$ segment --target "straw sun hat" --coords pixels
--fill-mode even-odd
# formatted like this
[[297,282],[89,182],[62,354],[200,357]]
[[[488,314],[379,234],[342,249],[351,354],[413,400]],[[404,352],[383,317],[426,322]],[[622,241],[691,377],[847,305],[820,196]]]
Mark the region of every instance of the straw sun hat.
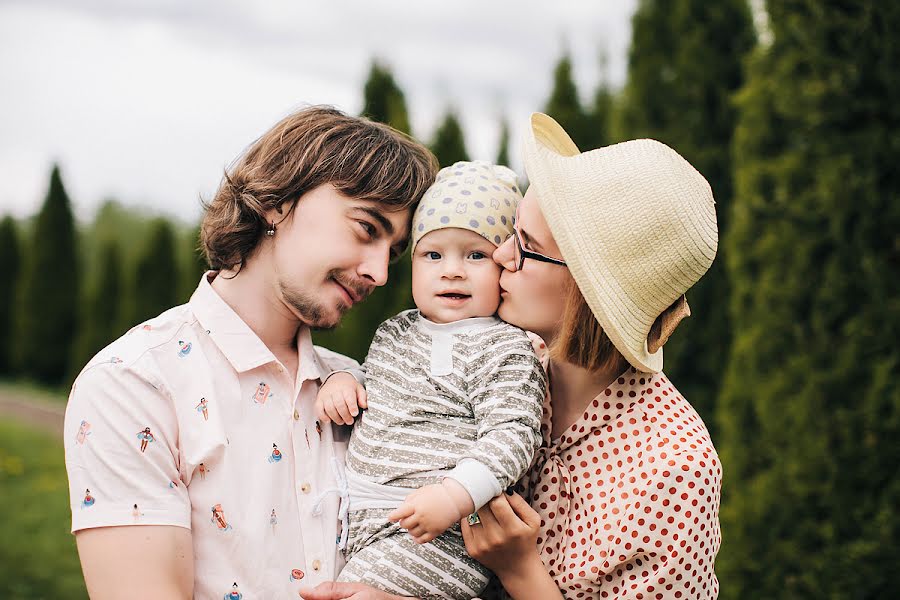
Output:
[[542,212],[580,290],[610,340],[634,368],[644,372],[660,372],[663,364],[662,347],[651,353],[647,340],[655,321],[670,307],[679,305],[685,292],[708,270],[717,252],[718,236],[714,202],[709,183],[682,156],[661,142],[647,139],[629,141],[581,153],[560,125],[546,114],[533,113],[525,139],[525,168]]

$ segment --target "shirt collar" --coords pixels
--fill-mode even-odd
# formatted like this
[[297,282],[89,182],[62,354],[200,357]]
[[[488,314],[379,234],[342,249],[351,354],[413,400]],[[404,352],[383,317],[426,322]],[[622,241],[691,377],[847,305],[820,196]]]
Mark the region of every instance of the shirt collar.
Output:
[[[218,294],[212,287],[210,283],[217,273],[213,271],[209,271],[202,276],[197,288],[189,301],[190,308],[203,328],[207,330],[209,336],[236,371],[240,373],[277,361],[276,357],[249,326],[243,320]],[[309,327],[303,326],[299,328],[297,335],[297,344],[299,364],[298,380],[315,379],[324,379],[330,371],[326,370],[313,345]]]

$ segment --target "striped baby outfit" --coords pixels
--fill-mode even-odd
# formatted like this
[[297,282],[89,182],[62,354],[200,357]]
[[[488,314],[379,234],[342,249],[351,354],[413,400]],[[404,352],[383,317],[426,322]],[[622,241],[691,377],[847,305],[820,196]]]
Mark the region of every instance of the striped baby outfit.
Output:
[[469,492],[477,509],[517,481],[530,465],[540,441],[541,408],[546,389],[546,376],[524,331],[493,317],[474,318],[438,325],[424,318],[418,310],[408,310],[386,321],[377,329],[364,366],[369,405],[354,428],[347,456],[347,476],[350,487],[350,526],[347,552],[348,564],[341,573],[340,581],[361,581],[394,594],[427,598],[451,598],[468,599],[478,595],[487,583],[489,572],[466,553],[458,524],[428,544],[420,545],[385,516],[400,504],[408,491],[452,476]]

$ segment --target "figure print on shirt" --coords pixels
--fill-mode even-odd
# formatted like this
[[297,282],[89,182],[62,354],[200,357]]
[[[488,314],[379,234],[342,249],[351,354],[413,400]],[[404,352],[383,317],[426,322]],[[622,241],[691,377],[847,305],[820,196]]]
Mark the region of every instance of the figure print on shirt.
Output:
[[173,480],[174,481],[169,481],[168,486],[170,489],[174,489],[178,487],[178,483],[177,482]]
[[223,600],[242,600],[243,596],[239,590],[237,583],[233,583],[231,592],[227,593],[223,596]]
[[320,423],[317,419],[315,422],[315,428],[320,440],[321,440],[322,430],[322,428]]
[[302,570],[298,569],[292,569],[290,577],[290,581],[298,581],[304,578],[306,574]]
[[269,520],[270,524],[274,533],[278,520],[275,509],[273,507]]
[[269,398],[273,397],[270,386],[264,382],[260,382],[251,399],[255,404],[264,405]]
[[75,442],[82,445],[85,443],[87,436],[91,435],[91,426],[89,422],[85,420],[82,420],[79,426],[79,429],[76,435]]
[[186,357],[191,351],[192,347],[192,342],[186,342],[182,340],[178,340],[178,344],[179,348],[178,352],[178,356],[182,358]]
[[151,325],[149,324],[145,324],[142,326],[142,330],[147,331],[151,331],[152,329]]
[[139,520],[143,515],[143,514],[139,509],[137,504],[133,505],[132,515],[135,523],[137,523]]
[[209,468],[205,466],[205,463],[200,463],[198,466],[198,471],[200,475],[201,480],[205,480],[206,475],[210,470]]
[[277,447],[277,445],[273,442],[273,449],[267,460],[270,463],[276,463],[280,461],[283,457],[281,451]]
[[155,437],[152,433],[149,427],[145,427],[142,431],[137,432],[137,437],[141,442],[140,449],[142,453],[144,453],[149,443],[155,442]]
[[112,356],[108,361],[109,363],[114,364],[119,364],[123,362],[123,360],[117,356]]
[[201,412],[205,421],[208,421],[208,401],[203,396],[195,407],[198,412]]
[[227,523],[221,504],[217,504],[212,507],[212,515],[211,522],[215,524],[218,530],[224,532],[232,529],[231,525]]
[[82,508],[87,508],[93,506],[95,503],[95,498],[91,494],[90,490],[86,488],[84,498],[82,502]]

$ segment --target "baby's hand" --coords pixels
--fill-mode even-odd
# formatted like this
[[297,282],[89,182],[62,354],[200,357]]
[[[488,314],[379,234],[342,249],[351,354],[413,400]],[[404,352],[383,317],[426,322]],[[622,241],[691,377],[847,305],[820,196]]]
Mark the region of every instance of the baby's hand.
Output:
[[389,521],[397,522],[406,529],[417,543],[422,544],[429,542],[446,531],[449,527],[460,520],[468,507],[472,507],[472,501],[465,489],[457,482],[448,478],[441,484],[426,485],[410,493],[401,505],[388,516]]
[[367,396],[365,388],[350,374],[345,372],[339,372],[330,376],[318,391],[315,403],[315,411],[317,419],[322,422],[332,421],[338,424],[352,425],[361,408],[367,408]]

